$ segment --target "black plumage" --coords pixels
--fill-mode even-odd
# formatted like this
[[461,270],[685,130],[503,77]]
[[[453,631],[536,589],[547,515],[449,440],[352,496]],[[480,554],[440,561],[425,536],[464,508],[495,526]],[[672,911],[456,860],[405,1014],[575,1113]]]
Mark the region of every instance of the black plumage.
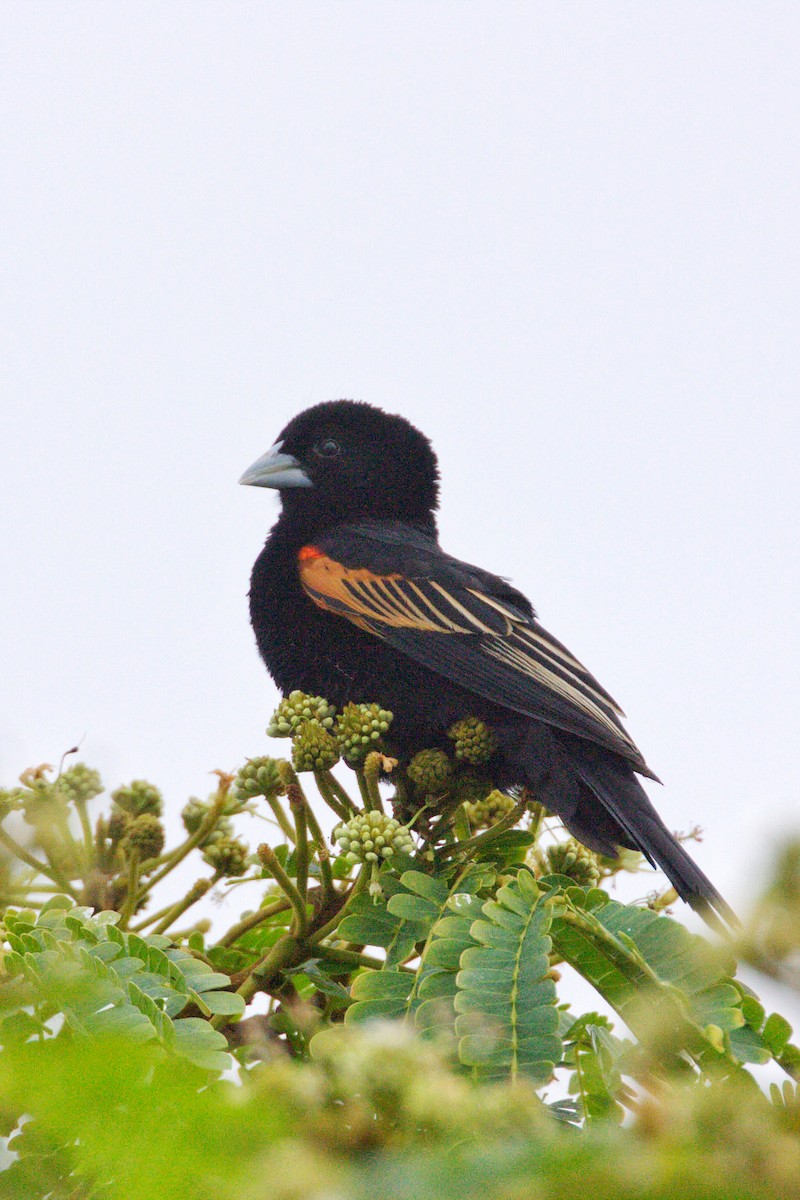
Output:
[[253,569],[250,596],[251,619],[261,655],[279,688],[323,695],[334,704],[377,701],[395,713],[391,739],[402,757],[443,742],[448,726],[465,715],[480,717],[495,730],[500,748],[491,766],[497,785],[526,784],[580,841],[602,854],[615,855],[619,846],[639,850],[668,876],[680,896],[712,923],[736,921],[725,901],[658,816],[636,775],[655,777],[620,721],[622,710],[579,662],[539,624],[530,602],[507,581],[445,554],[437,542],[438,468],[430,442],[406,420],[363,403],[341,400],[315,405],[289,422],[275,446],[246,472],[241,482],[281,489],[282,510]]

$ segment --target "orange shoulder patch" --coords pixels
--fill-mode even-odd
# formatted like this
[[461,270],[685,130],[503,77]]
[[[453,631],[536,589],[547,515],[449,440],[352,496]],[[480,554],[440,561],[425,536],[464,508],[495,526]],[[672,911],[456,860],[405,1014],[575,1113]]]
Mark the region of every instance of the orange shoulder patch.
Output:
[[464,632],[436,608],[416,584],[395,573],[384,575],[376,574],[366,568],[348,568],[313,547],[303,547],[298,556],[299,574],[304,591],[318,607],[345,617],[358,626],[376,634],[381,627],[414,628],[426,632]]

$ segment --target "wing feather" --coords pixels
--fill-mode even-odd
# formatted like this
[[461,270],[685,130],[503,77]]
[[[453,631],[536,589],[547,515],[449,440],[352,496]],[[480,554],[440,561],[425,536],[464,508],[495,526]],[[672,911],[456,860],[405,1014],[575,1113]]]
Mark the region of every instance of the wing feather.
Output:
[[[623,715],[618,705],[576,658],[539,624],[526,601],[507,584],[491,576],[445,556],[433,542],[412,546],[413,554],[396,554],[404,570],[373,569],[363,564],[370,560],[370,541],[351,532],[345,547],[331,545],[337,535],[327,536],[319,547],[305,547],[298,557],[299,580],[307,596],[321,609],[340,615],[459,685],[494,702],[610,748],[646,774],[650,773],[641,755],[619,719]],[[386,555],[377,557],[383,568]]]

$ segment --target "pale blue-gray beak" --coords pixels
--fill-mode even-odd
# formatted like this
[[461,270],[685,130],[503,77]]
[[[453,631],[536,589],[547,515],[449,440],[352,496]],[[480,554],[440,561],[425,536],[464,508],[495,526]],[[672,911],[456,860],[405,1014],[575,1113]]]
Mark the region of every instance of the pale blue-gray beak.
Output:
[[301,487],[313,487],[312,481],[295,457],[281,452],[282,442],[278,442],[248,468],[239,480],[240,484],[279,489]]

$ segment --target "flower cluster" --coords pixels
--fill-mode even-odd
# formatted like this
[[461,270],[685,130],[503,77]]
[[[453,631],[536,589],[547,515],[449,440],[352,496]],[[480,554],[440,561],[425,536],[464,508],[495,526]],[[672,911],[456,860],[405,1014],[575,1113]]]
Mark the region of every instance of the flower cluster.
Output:
[[361,812],[335,828],[331,838],[345,858],[352,863],[376,863],[389,858],[395,853],[412,853],[415,846],[408,830],[395,819],[377,811]]
[[309,721],[299,727],[293,738],[292,753],[292,762],[296,771],[302,772],[331,769],[339,760],[340,754],[336,738],[323,726],[314,721]]
[[493,731],[483,721],[476,717],[467,717],[453,724],[448,731],[448,737],[454,741],[454,750],[456,758],[475,766],[487,763],[497,750],[497,739]]
[[146,813],[161,817],[163,810],[163,798],[159,789],[145,780],[133,780],[130,785],[121,787],[112,792],[111,797],[116,807],[133,817]]
[[342,755],[350,765],[360,764],[372,750],[380,749],[381,738],[388,730],[393,718],[392,712],[382,709],[377,703],[367,704],[348,703],[340,715],[336,724],[336,738]]
[[333,726],[336,709],[321,696],[310,696],[298,690],[294,690],[280,702],[267,728],[267,737],[281,737],[292,736],[301,725],[313,720],[327,730]]
[[419,751],[410,761],[407,770],[408,775],[417,790],[422,794],[441,795],[447,792],[451,786],[453,773],[451,761],[443,751],[433,749]]
[[596,855],[589,849],[574,839],[568,840],[551,845],[546,852],[548,867],[552,873],[566,876],[581,886],[589,888],[597,886],[601,877],[601,869]]
[[465,812],[470,825],[472,829],[489,828],[506,816],[515,808],[516,802],[513,798],[497,790],[492,790],[483,798],[471,802],[467,801],[464,806]]
[[244,841],[218,830],[213,833],[204,847],[202,856],[205,862],[213,868],[219,877],[239,877],[246,873],[250,857],[250,851],[248,846]]
[[230,792],[237,802],[243,804],[257,796],[274,797],[284,793],[285,786],[281,778],[279,761],[273,758],[264,756],[250,759],[237,772]]
[[62,773],[56,782],[57,789],[68,803],[85,803],[102,793],[103,785],[98,771],[90,768],[85,763],[76,763],[66,771]]

